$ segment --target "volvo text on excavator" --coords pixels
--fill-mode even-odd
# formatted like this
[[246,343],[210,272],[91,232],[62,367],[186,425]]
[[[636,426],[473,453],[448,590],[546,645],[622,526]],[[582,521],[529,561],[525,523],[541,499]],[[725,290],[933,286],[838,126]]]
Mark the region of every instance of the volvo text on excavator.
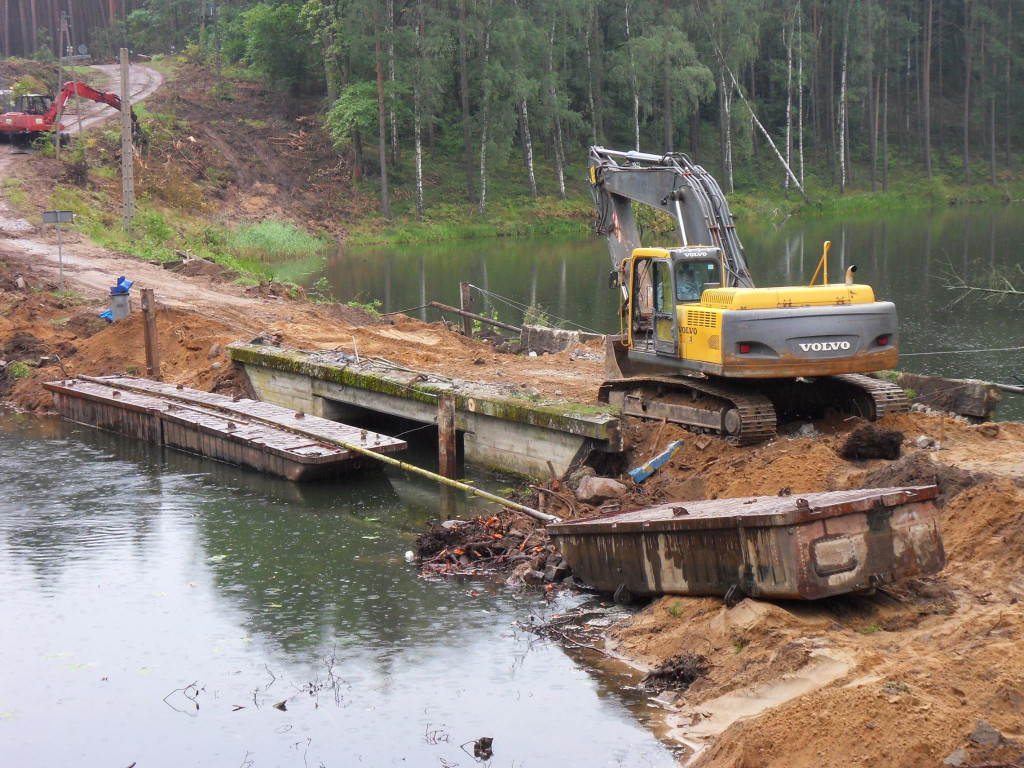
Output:
[[[82,82],[67,81],[55,100],[46,94],[27,94],[14,97],[13,109],[0,113],[0,141],[4,142],[29,144],[55,130],[59,132],[62,145],[67,143],[68,138],[63,125],[55,126],[58,111],[62,110],[68,98],[76,94],[83,98],[100,103],[104,103],[120,111],[122,100],[115,94],[102,92]],[[133,109],[131,113],[133,139],[138,140],[143,136]]]
[[[718,434],[737,444],[755,443],[774,436],[779,419],[816,417],[833,410],[872,419],[910,410],[902,388],[862,374],[894,368],[898,355],[898,330],[895,304],[876,300],[871,286],[853,283],[854,266],[847,269],[844,283],[828,283],[828,243],[810,286],[755,288],[725,196],[713,176],[682,153],[658,155],[591,147],[589,165],[591,188],[597,210],[597,233],[607,236],[613,264],[612,285],[620,290],[620,335],[606,341],[606,381],[600,388],[600,399],[622,407],[624,414],[667,421]],[[670,248],[642,248],[631,203],[635,201],[666,212],[675,220],[682,245]]]

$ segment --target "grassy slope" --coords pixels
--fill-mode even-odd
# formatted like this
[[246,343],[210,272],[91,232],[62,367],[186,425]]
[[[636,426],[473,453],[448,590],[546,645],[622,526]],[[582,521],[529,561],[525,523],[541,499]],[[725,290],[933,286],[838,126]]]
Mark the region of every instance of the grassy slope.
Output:
[[[229,168],[202,157],[190,167],[180,159],[197,127],[196,108],[213,122],[220,105],[244,110],[255,118],[244,121],[267,135],[263,139],[272,152],[288,152],[280,142],[291,129],[280,121],[268,129],[270,102],[255,90],[246,73],[234,69],[227,74],[229,98],[196,103],[197,84],[210,79],[196,76],[196,65],[178,57],[151,63],[169,77],[160,95],[137,109],[150,136],[150,152],[137,180],[138,212],[132,233],[125,232],[119,225],[118,138],[115,127],[95,132],[89,137],[90,181],[84,189],[61,183],[54,189],[50,204],[79,212],[83,228],[98,243],[144,258],[167,260],[180,249],[225,264],[240,272],[246,282],[270,276],[269,262],[310,257],[330,241],[322,232],[326,221],[343,222],[333,233],[350,244],[403,243],[546,234],[585,235],[591,231],[593,215],[582,148],[578,148],[579,160],[566,170],[567,199],[558,196],[554,168],[540,155],[536,164],[539,198],[529,198],[526,176],[517,151],[488,156],[487,211],[482,215],[467,199],[462,158],[457,146],[424,151],[425,216],[416,219],[413,152],[404,151],[397,166],[390,169],[392,221],[380,215],[378,178],[373,174],[354,184],[349,171],[338,169],[351,159],[332,156],[321,133],[319,143],[300,158],[322,166],[337,165],[318,206],[323,215],[310,219],[310,206],[286,208],[282,214],[299,224],[282,220],[281,211],[244,220],[224,190],[247,186]],[[868,173],[864,163],[854,167],[854,179],[845,195],[811,175],[806,179],[810,205],[794,192],[783,194],[778,166],[765,150],[751,168],[737,169],[739,189],[729,197],[736,216],[776,221],[793,216],[1024,198],[1024,176],[1003,172],[996,187],[983,183],[967,188],[953,180],[963,172],[952,157],[930,181],[922,178],[916,162],[892,160],[889,193],[871,192],[867,185]],[[5,180],[7,201],[17,206],[18,185]],[[366,147],[368,169],[378,164],[373,147]],[[192,121],[182,117],[185,101],[190,102]],[[713,145],[705,148],[705,160],[718,156]],[[985,177],[980,163],[976,179]],[[269,170],[263,180],[274,180]]]

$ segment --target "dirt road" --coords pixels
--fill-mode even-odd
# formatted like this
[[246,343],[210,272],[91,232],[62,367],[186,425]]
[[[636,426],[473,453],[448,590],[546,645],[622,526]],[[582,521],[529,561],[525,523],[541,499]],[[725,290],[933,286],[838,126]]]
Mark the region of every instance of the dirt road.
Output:
[[[150,67],[135,65],[129,68],[129,88],[133,105],[154,93],[163,83],[163,75],[157,70]],[[81,113],[81,128],[85,130],[115,118],[120,113],[106,105],[79,98]],[[120,95],[120,65],[95,65],[91,69],[100,71],[106,76],[106,82],[97,82],[92,78],[80,78],[98,89]],[[68,131],[74,135],[79,129],[78,114],[75,110],[75,100],[73,96],[66,102],[62,119]]]

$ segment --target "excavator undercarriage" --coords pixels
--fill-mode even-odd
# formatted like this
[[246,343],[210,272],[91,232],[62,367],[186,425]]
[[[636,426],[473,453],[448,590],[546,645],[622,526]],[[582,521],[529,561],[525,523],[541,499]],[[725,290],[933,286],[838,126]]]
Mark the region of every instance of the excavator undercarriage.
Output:
[[800,419],[820,418],[832,412],[857,416],[871,422],[891,413],[905,413],[910,409],[904,390],[893,384],[859,374],[843,374],[810,380],[796,379],[759,380],[755,383],[711,377],[637,377],[607,380],[599,387],[599,400],[620,407],[624,415],[679,424],[692,430],[717,435],[736,445],[753,444],[774,438],[779,423]]

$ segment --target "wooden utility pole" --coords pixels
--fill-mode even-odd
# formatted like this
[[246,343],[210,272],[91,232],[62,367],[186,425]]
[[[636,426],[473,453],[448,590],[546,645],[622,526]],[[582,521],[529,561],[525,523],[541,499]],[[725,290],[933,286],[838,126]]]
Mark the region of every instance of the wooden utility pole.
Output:
[[121,134],[122,204],[122,224],[125,229],[130,228],[134,217],[135,207],[133,172],[133,160],[132,129],[129,79],[129,60],[127,48],[120,48],[120,66]]
[[455,426],[455,395],[451,392],[444,392],[438,396],[438,429],[439,451],[439,474],[452,480],[456,477],[457,467],[456,433]]
[[82,155],[82,163],[86,161],[83,127],[82,123],[81,108],[77,84],[77,75],[75,71],[74,59],[75,51],[74,44],[71,32],[74,28],[72,17],[69,9],[66,21],[68,27],[67,42],[67,46],[69,65],[71,80],[74,83],[73,90],[78,127],[78,142]]
[[144,341],[147,367],[149,375],[157,379],[160,377],[160,361],[156,322],[156,311],[154,289],[145,287],[141,292],[141,302],[144,319]]
[[[466,312],[472,312],[472,296],[470,283],[466,282],[460,282],[460,308]],[[463,314],[462,318],[463,332],[466,337],[472,338],[473,334],[473,319]]]
[[[58,37],[58,71],[57,92],[59,95],[63,87],[63,70],[62,65],[66,47],[66,43],[68,32],[68,27],[66,13],[62,11],[60,17]],[[58,108],[55,121],[55,129],[54,133],[55,147],[55,160],[60,161],[61,133],[61,123],[63,115],[63,102],[58,100]]]

